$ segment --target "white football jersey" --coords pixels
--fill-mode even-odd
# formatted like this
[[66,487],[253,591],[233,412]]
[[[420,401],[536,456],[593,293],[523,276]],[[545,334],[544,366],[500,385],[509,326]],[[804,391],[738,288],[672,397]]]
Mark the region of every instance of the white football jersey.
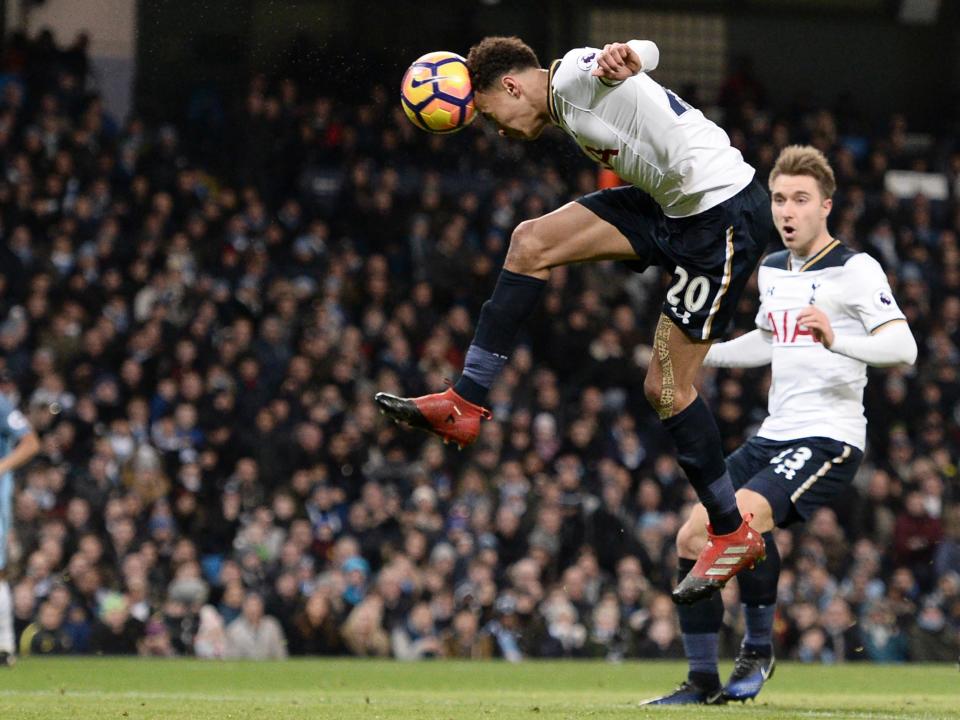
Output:
[[687,217],[704,211],[735,195],[750,183],[755,172],[732,145],[725,131],[677,96],[654,81],[644,71],[620,83],[610,84],[591,74],[600,50],[593,48],[579,48],[571,51],[552,64],[549,73],[548,107],[553,121],[568,133],[588,156],[615,171],[618,176],[651,195],[669,217]]
[[768,401],[768,415],[757,434],[771,440],[791,440],[803,437],[827,437],[864,449],[866,430],[862,393],[867,382],[866,363],[830,351],[814,340],[812,333],[797,323],[797,313],[812,304],[825,311],[837,336],[866,336],[888,322],[905,319],[894,298],[886,277],[879,263],[867,254],[854,252],[834,241],[798,270],[790,270],[790,254],[785,250],[768,255],[759,268],[758,279],[761,303],[756,319],[756,326],[772,334],[772,381]]

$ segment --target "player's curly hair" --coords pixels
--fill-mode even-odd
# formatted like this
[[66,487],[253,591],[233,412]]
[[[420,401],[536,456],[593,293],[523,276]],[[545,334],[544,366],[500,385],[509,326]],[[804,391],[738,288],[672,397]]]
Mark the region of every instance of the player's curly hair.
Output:
[[784,148],[781,152],[769,176],[769,185],[772,189],[773,182],[780,175],[804,175],[814,178],[824,198],[832,198],[836,188],[836,182],[834,173],[827,159],[820,150],[811,146],[792,145]]
[[489,91],[504,74],[530,68],[540,68],[541,66],[534,51],[518,37],[493,36],[485,38],[470,49],[466,62],[471,78],[474,90],[482,92]]

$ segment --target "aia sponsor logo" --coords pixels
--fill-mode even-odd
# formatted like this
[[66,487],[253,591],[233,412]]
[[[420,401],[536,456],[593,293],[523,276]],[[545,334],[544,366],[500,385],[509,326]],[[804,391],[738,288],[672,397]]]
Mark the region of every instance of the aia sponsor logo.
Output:
[[773,342],[777,344],[802,344],[809,345],[819,343],[810,330],[802,326],[797,320],[797,310],[784,310],[782,311],[768,311],[767,318],[773,338]]

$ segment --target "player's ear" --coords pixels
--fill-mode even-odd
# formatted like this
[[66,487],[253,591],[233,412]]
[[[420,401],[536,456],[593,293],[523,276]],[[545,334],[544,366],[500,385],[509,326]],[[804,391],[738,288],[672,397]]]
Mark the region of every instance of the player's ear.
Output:
[[822,208],[824,211],[824,217],[828,216],[832,209],[832,198],[825,198],[822,203]]
[[502,85],[508,94],[512,97],[520,97],[520,86],[515,77],[508,75],[504,75],[501,80]]

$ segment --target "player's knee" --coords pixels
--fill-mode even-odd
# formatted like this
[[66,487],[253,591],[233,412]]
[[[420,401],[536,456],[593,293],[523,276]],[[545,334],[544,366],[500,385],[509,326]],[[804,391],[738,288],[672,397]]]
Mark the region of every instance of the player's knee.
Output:
[[661,372],[648,372],[644,382],[644,394],[648,402],[661,418],[669,417],[681,411],[691,404],[696,398],[696,390],[691,386],[686,387],[678,386],[669,378],[665,378]]
[[737,490],[736,496],[738,507],[742,513],[750,513],[754,516],[750,526],[759,532],[766,532],[773,529],[775,525],[772,507],[767,499],[757,492],[746,489]]
[[658,373],[648,372],[644,381],[644,394],[648,402],[655,410],[659,410],[659,404],[661,400],[661,387],[662,383]]
[[544,256],[544,244],[537,229],[537,219],[522,221],[512,233],[505,263],[505,267],[512,272],[523,274],[532,274],[547,268]]

